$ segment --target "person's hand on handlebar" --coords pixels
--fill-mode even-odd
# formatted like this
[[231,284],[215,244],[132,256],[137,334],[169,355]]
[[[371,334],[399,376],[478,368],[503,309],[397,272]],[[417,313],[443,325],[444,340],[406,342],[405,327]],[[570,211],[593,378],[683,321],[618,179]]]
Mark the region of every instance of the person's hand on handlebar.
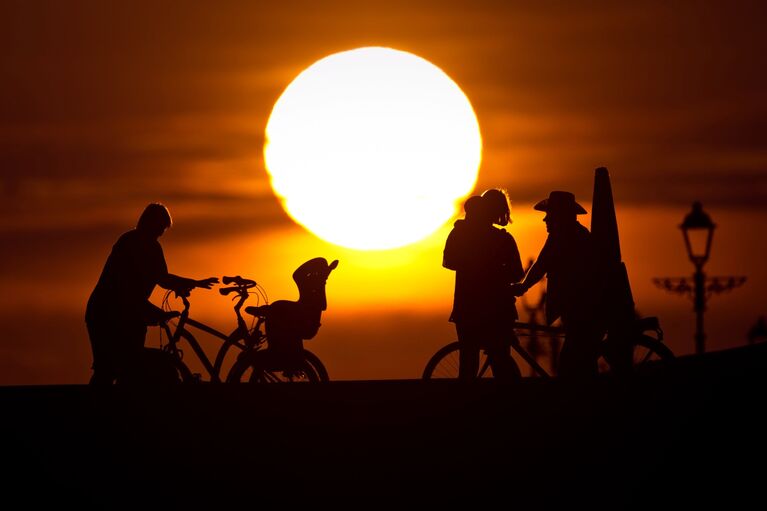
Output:
[[177,296],[189,296],[191,290],[198,287],[209,289],[220,280],[216,277],[212,277],[205,279],[197,280],[189,278],[183,277],[168,273],[157,283],[164,288],[175,292]]

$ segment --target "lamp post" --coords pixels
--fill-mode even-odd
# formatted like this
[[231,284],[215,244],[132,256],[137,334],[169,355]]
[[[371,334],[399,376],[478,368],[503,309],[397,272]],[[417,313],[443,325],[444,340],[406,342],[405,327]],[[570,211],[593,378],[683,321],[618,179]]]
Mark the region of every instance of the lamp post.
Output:
[[708,215],[703,211],[701,202],[694,202],[691,211],[685,218],[680,227],[682,231],[689,258],[695,267],[694,280],[694,310],[696,314],[696,322],[695,343],[696,353],[704,353],[705,338],[703,318],[706,309],[705,276],[703,266],[709,259],[715,226]]
[[702,268],[708,260],[710,255],[714,231],[716,227],[707,213],[704,212],[700,201],[692,204],[692,211],[685,216],[684,220],[680,226],[689,258],[695,267],[695,271],[691,282],[686,278],[665,277],[652,279],[658,287],[670,292],[687,296],[692,298],[696,315],[695,352],[700,355],[705,352],[704,314],[706,309],[706,302],[711,295],[731,290],[745,283],[746,277],[740,276],[714,277],[708,279]]

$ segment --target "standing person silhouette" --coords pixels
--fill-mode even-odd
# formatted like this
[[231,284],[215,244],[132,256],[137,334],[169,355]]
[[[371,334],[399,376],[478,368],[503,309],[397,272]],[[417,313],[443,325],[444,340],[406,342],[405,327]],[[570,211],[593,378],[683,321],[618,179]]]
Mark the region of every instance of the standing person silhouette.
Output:
[[168,273],[163,251],[158,239],[172,224],[171,216],[164,204],[152,203],[146,207],[139,219],[136,228],[121,235],[112,248],[98,281],[88,301],[85,318],[93,354],[93,374],[89,383],[96,385],[110,384],[139,367],[148,325],[156,325],[160,321],[178,313],[166,313],[148,301],[156,285],[179,292],[184,292],[196,287],[209,289],[219,280],[214,277],[201,280],[195,280]]
[[552,191],[548,198],[537,203],[533,209],[547,213],[543,219],[549,234],[542,250],[522,282],[511,286],[515,295],[520,296],[547,275],[546,318],[548,325],[560,317],[565,331],[565,339],[559,357],[558,374],[563,377],[587,377],[596,375],[599,344],[601,337],[596,314],[595,299],[597,283],[595,277],[595,253],[591,233],[577,221],[577,215],[585,214],[586,210],[576,202],[573,193],[562,191]]
[[459,379],[466,381],[476,378],[479,368],[479,350],[485,348],[495,379],[509,379],[519,375],[518,370],[511,360],[509,339],[514,336],[513,325],[518,316],[515,307],[515,298],[510,291],[510,284],[519,281],[524,275],[520,255],[514,238],[502,228],[496,228],[493,224],[504,226],[511,222],[508,198],[502,190],[490,189],[481,196],[472,196],[464,203],[465,219],[457,220],[446,241],[443,256],[443,266],[456,272],[453,310],[449,320],[455,323],[460,348],[459,355]]

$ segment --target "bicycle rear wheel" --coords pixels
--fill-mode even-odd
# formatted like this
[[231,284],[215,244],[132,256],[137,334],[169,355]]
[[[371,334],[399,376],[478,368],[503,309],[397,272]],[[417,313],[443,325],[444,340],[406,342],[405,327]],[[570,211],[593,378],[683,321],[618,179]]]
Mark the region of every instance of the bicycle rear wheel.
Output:
[[[630,360],[632,372],[647,370],[655,366],[662,362],[672,360],[675,356],[670,348],[654,337],[642,334],[631,340],[631,348]],[[607,349],[603,349],[599,359],[599,371],[603,373],[616,372],[618,368],[616,364],[610,362],[611,357]],[[606,348],[608,344],[603,344]]]
[[[428,362],[422,375],[422,379],[426,380],[433,379],[457,379],[459,374],[459,356],[460,350],[458,341],[454,341],[437,351]],[[486,354],[484,350],[480,350],[480,355],[479,368],[477,378],[493,378],[492,369]]]
[[317,382],[322,381],[312,365],[305,358],[296,368],[285,369],[274,363],[274,359],[267,350],[252,352],[243,356],[234,364],[227,377],[227,382],[273,383],[288,382]]
[[304,349],[303,353],[305,361],[308,363],[317,375],[320,381],[325,382],[329,381],[329,377],[328,372],[324,365],[321,361],[318,356],[308,350]]

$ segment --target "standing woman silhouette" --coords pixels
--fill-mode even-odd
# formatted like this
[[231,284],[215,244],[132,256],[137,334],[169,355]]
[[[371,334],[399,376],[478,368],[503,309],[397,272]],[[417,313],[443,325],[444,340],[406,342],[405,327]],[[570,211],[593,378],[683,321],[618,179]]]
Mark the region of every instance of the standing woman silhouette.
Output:
[[510,291],[510,285],[520,280],[524,273],[517,245],[512,235],[502,228],[510,223],[510,211],[508,197],[504,191],[497,189],[489,189],[480,196],[470,197],[464,205],[466,217],[456,221],[453,229],[447,238],[443,254],[443,266],[456,272],[454,300],[450,321],[455,323],[460,348],[459,355],[459,379],[466,381],[476,378],[479,368],[479,349],[485,349],[495,378],[509,379],[519,375],[517,367],[511,360],[509,339],[514,337],[513,325],[518,316],[515,305],[515,298]]

